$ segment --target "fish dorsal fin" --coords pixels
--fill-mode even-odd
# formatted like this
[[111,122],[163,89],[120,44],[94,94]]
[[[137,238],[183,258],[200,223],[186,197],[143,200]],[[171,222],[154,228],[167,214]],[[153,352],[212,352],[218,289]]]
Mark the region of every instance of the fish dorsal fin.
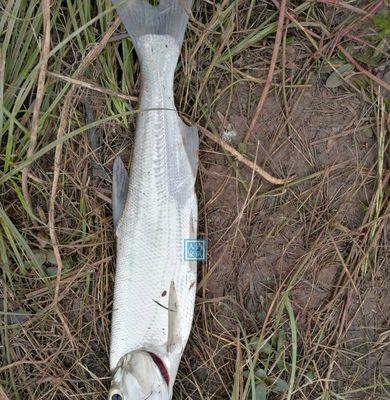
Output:
[[119,221],[122,215],[127,195],[128,188],[129,184],[129,179],[128,174],[122,161],[120,157],[116,157],[113,167],[113,175],[112,198],[112,205],[113,217],[114,229],[116,230]]

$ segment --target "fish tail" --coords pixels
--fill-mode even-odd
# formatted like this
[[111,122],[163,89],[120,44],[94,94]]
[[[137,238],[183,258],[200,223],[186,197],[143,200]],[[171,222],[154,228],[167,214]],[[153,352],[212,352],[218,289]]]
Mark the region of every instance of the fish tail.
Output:
[[175,39],[181,48],[190,13],[193,0],[160,0],[156,6],[152,5],[148,0],[112,0],[125,27],[135,46],[137,46],[138,39],[142,36],[147,34],[164,35],[170,35]]

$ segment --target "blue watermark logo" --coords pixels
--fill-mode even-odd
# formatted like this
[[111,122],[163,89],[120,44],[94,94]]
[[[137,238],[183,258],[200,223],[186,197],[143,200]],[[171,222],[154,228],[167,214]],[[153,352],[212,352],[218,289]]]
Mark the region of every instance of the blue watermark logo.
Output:
[[206,260],[206,240],[192,239],[184,239],[184,260],[187,261],[202,261]]

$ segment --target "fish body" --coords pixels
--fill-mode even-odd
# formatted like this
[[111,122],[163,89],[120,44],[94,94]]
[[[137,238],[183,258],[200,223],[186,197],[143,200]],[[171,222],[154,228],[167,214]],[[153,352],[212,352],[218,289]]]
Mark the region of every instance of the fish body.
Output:
[[[140,110],[137,120],[133,158],[128,179],[120,160],[114,167],[113,202],[117,253],[110,351],[110,366],[113,376],[109,399],[118,400],[168,399],[172,397],[173,386],[180,360],[190,332],[193,316],[196,282],[196,263],[184,259],[184,240],[197,238],[197,204],[194,186],[196,177],[198,141],[197,130],[182,123],[175,106],[173,87],[175,70],[180,53],[181,41],[165,26],[161,33],[149,29],[151,33],[141,31],[146,27],[140,27],[136,33],[130,31],[140,61],[141,81]],[[153,9],[157,16],[163,11],[175,7],[182,13],[175,0],[162,1],[163,10]],[[134,1],[128,1],[128,9],[118,11],[124,23],[128,12],[133,18],[135,12]],[[138,5],[145,8],[144,2],[135,1]],[[185,33],[180,25],[180,36]]]

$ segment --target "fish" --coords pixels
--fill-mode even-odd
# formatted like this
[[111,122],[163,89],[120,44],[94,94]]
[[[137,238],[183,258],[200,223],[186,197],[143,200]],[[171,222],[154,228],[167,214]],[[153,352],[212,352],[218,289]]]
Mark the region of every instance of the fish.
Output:
[[116,262],[114,295],[111,326],[110,355],[111,384],[108,400],[167,400],[172,398],[174,384],[182,355],[190,334],[194,312],[197,275],[197,261],[187,260],[184,253],[184,241],[197,239],[198,211],[195,184],[197,174],[199,141],[197,129],[184,123],[180,117],[174,102],[174,77],[193,0],[162,0],[155,6],[144,0],[113,0],[114,5],[131,39],[139,60],[141,84],[139,110],[137,117],[133,153],[129,174],[120,158],[116,158],[113,167],[113,189],[112,197],[113,219],[116,238]]

